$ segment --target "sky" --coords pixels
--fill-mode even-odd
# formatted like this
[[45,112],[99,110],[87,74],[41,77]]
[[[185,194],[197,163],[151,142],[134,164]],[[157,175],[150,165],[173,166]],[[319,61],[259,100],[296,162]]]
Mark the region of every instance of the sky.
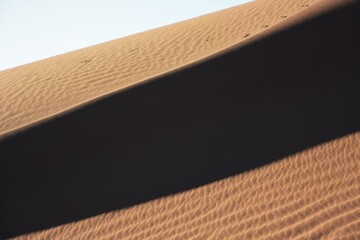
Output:
[[42,59],[111,40],[198,16],[248,2],[250,0],[183,0],[179,1],[163,0],[50,0],[0,0],[0,70],[6,69]]

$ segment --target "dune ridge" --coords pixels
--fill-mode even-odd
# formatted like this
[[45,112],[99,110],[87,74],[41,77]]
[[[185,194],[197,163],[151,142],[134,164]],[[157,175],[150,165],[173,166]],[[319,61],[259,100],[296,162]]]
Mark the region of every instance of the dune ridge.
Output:
[[14,238],[19,239],[358,239],[360,235],[360,160],[360,133],[358,132],[304,151],[269,165],[198,188],[171,196],[158,199],[123,210],[115,211],[43,231]]
[[[0,100],[2,104],[0,108],[0,135],[70,109],[98,97],[130,86],[160,74],[165,73],[220,51],[233,45],[241,42],[285,20],[320,1],[314,0],[279,1],[275,4],[270,0],[259,0],[241,6],[232,8],[157,29],[141,33],[58,56],[0,72]],[[339,1],[330,1],[325,4],[330,6],[332,2]]]
[[[118,92],[99,98],[96,91],[85,90],[77,95],[94,94],[86,104],[9,135],[7,129],[0,139],[0,188],[3,195],[0,201],[0,237],[11,237],[62,225],[52,230],[21,236],[25,238],[119,238],[150,238],[154,237],[193,238],[278,238],[296,237],[300,238],[340,237],[340,233],[356,236],[358,223],[359,146],[360,113],[354,104],[359,102],[360,73],[356,60],[360,53],[360,34],[355,29],[360,21],[358,1],[320,1],[311,6],[299,5],[300,1],[290,1],[283,6],[300,6],[302,10],[255,35],[243,37],[232,47],[199,61],[194,61],[174,71],[170,70],[142,84],[135,84]],[[71,56],[111,45],[112,42],[20,67],[12,70],[32,68],[36,65],[51,72],[56,70],[48,64],[57,59],[60,67],[57,74],[66,73],[64,66],[71,66]],[[98,69],[100,82],[93,85],[101,90],[116,78]],[[80,81],[78,87],[93,80],[79,70],[71,73]],[[249,176],[251,186],[233,187],[231,179],[240,179],[241,184],[245,181],[242,176]],[[51,106],[45,106],[50,116],[58,103],[63,107],[66,103],[62,100]],[[225,15],[225,10],[218,16],[231,22],[237,15]],[[194,18],[182,27],[198,29]],[[12,114],[18,109],[16,104],[4,110]],[[252,4],[228,9],[228,11],[247,9]],[[42,94],[53,87],[39,85]],[[51,93],[48,100],[41,99],[39,103],[53,103]],[[35,112],[28,119],[43,113],[35,106]],[[25,98],[27,104],[33,101],[36,106],[36,97]],[[238,214],[232,215],[238,203],[242,204]],[[233,175],[238,175],[203,187],[199,187]],[[66,84],[59,86],[65,92],[71,89]],[[310,148],[337,138],[338,140],[314,148]],[[83,64],[90,64],[93,59],[83,59]],[[259,0],[259,9],[268,2]],[[171,197],[159,198],[191,189]],[[215,14],[204,17],[206,23]],[[167,26],[171,30],[182,24]],[[278,177],[285,171],[284,179]],[[102,213],[106,214],[83,220]],[[105,57],[112,54],[104,51]]]

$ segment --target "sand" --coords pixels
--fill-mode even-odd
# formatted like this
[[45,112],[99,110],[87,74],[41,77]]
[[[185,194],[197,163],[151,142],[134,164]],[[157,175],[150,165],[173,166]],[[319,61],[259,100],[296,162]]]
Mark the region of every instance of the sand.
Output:
[[127,209],[108,213],[92,218],[54,228],[49,230],[17,238],[15,239],[360,239],[360,133],[356,133],[313,148],[281,160],[273,164],[233,177],[186,192],[159,199]]
[[143,33],[138,34],[51,58],[0,72],[0,95],[1,99],[0,114],[0,134],[38,121],[103,95],[122,89],[160,74],[165,73],[210,55],[240,42],[281,22],[318,1],[314,0],[290,1],[283,0],[275,4],[271,1],[258,1],[190,20]]
[[54,57],[0,72],[0,187],[2,194],[0,201],[0,238],[13,237],[33,239],[259,239],[318,239],[359,238],[360,146],[360,112],[357,108],[360,74],[356,58],[360,55],[359,2],[338,0],[288,1],[259,0],[254,2]]

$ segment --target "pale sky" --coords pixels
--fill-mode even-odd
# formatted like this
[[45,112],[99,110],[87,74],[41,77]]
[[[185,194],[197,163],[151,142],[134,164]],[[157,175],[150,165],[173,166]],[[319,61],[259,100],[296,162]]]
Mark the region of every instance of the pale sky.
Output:
[[2,70],[38,60],[121,37],[191,18],[251,1],[249,0],[184,0],[178,1],[164,0],[58,0],[0,0],[0,70]]

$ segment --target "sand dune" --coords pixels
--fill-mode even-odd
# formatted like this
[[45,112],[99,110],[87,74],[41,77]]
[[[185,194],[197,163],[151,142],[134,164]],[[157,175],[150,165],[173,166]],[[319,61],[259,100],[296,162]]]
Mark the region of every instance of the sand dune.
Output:
[[359,1],[302,1],[298,0],[286,1],[259,0],[251,3],[37,62],[0,72],[0,157],[1,161],[0,176],[0,238],[23,235],[18,238],[59,239],[160,239],[246,239],[339,238],[347,235],[351,239],[357,239],[359,233],[360,137],[360,112],[356,104],[360,101],[360,72],[357,59],[360,54]]
[[190,63],[238,43],[249,37],[275,25],[289,17],[319,1],[317,0],[298,0],[294,1],[282,0],[274,4],[272,0],[263,0],[211,14],[180,23],[113,41],[77,51],[19,67],[0,72],[0,102],[0,133],[4,133],[22,126],[27,125],[100,96],[132,85]]
[[356,133],[316,147],[286,158],[273,164],[233,177],[183,193],[168,197],[159,199],[124,210],[116,211],[30,235],[20,237],[15,239],[321,239],[360,239],[360,133]]

